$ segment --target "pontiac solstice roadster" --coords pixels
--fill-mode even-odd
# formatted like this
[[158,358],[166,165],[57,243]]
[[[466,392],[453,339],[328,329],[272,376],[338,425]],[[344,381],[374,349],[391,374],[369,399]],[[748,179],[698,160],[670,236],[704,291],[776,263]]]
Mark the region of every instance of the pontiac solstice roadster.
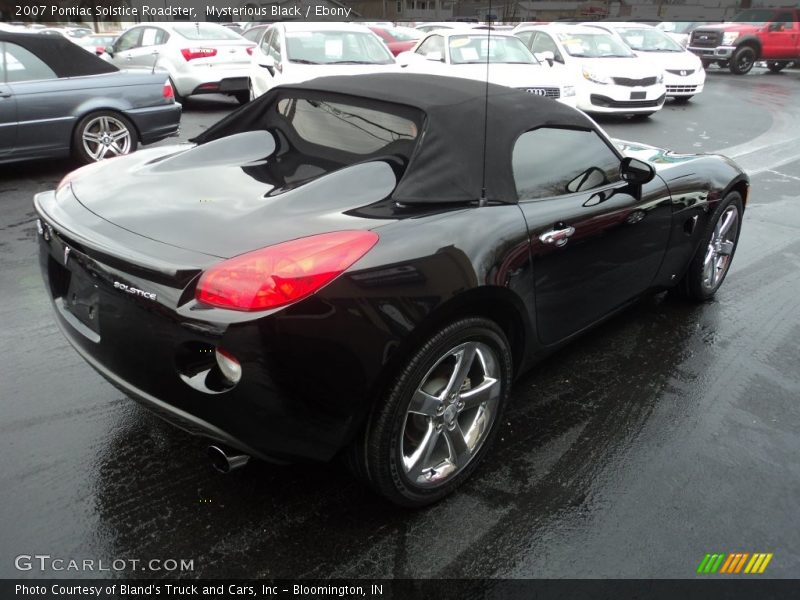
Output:
[[74,171],[55,190],[36,195],[42,272],[59,327],[78,352],[106,379],[163,418],[188,431],[214,440],[215,463],[226,471],[254,457],[281,462],[344,458],[356,474],[391,501],[417,507],[441,499],[472,474],[496,437],[513,380],[539,359],[648,293],[672,288],[699,302],[714,296],[725,278],[735,251],[749,189],[748,177],[729,159],[712,155],[678,155],[652,147],[615,143],[588,117],[573,108],[516,90],[465,79],[405,73],[323,78],[275,89],[231,114],[188,144],[149,149]]

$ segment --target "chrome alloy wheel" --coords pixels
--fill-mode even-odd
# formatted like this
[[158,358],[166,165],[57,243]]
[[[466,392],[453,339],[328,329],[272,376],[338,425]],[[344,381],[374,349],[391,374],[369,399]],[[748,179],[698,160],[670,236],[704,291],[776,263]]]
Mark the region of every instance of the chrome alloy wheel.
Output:
[[485,441],[496,417],[501,388],[499,359],[492,348],[482,342],[465,342],[446,352],[427,373],[411,399],[406,415],[401,438],[402,465],[406,475],[414,484],[424,487],[435,487],[449,480],[464,468],[477,453]]
[[703,285],[707,290],[715,290],[722,281],[730,265],[733,252],[735,248],[738,229],[739,211],[736,205],[729,205],[718,220],[713,233],[709,241],[704,258],[702,275]]
[[86,153],[92,160],[97,161],[116,156],[127,155],[132,149],[132,135],[125,123],[113,116],[103,115],[90,120],[83,129],[81,136],[83,147]]

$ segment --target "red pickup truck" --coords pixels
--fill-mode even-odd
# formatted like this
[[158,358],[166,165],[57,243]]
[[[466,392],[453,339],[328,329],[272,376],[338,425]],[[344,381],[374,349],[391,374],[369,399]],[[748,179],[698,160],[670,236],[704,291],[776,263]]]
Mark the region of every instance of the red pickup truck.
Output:
[[732,22],[705,25],[694,30],[691,35],[688,49],[699,56],[705,67],[714,62],[736,74],[744,74],[749,72],[757,60],[764,60],[771,71],[778,72],[793,61],[800,61],[800,9],[790,8],[769,9],[765,8],[756,8],[743,11],[735,16]]

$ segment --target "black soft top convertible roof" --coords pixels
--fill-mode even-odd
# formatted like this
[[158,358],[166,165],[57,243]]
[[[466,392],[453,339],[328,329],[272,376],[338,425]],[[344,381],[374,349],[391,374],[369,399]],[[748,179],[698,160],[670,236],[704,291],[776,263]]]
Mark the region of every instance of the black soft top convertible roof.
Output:
[[59,78],[84,76],[109,73],[119,71],[117,67],[103,60],[92,52],[86,50],[59,35],[49,35],[30,33],[0,32],[0,42],[8,42],[21,46],[39,58],[49,66]]
[[426,114],[424,129],[404,175],[392,195],[395,201],[406,204],[476,201],[481,197],[484,135],[484,109],[488,107],[486,151],[486,198],[490,201],[513,203],[518,201],[511,165],[512,152],[516,139],[526,131],[543,126],[594,129],[594,124],[583,113],[552,100],[503,86],[488,84],[488,101],[486,83],[467,79],[404,73],[382,73],[365,75],[326,77],[299,84],[279,86],[233,113],[193,140],[200,144],[222,137],[263,127],[263,113],[279,97],[296,92],[318,92],[349,96],[415,107]]

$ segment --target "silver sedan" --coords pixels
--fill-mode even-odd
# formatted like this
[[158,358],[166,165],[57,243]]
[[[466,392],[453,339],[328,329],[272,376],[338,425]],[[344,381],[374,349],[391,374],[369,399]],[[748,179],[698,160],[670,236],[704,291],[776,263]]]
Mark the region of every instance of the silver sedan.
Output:
[[248,73],[250,58],[254,44],[230,29],[214,23],[198,22],[146,23],[131,28],[121,35],[107,51],[112,63],[121,68],[144,67],[167,71],[178,102],[191,95],[209,93],[221,93],[231,95],[244,104],[249,100]]

